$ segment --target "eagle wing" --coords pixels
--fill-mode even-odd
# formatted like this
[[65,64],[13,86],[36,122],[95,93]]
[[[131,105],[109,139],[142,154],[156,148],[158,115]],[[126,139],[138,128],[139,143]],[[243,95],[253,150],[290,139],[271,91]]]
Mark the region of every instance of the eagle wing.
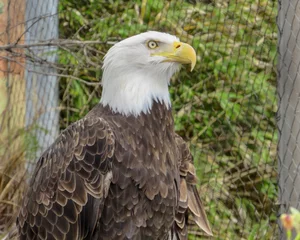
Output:
[[55,239],[59,240],[68,239],[89,239],[92,235],[102,211],[104,200],[107,195],[112,176],[111,165],[111,159],[114,153],[115,139],[112,131],[106,121],[100,118],[92,117],[86,117],[71,125],[63,132],[56,141],[40,158],[32,177],[28,191],[24,198],[17,221],[17,225],[19,229],[20,239]]
[[213,235],[205,212],[204,206],[200,198],[199,193],[196,186],[198,180],[193,162],[193,159],[188,146],[184,140],[180,136],[176,134],[176,141],[177,147],[179,151],[180,161],[179,165],[180,175],[180,189],[179,208],[176,214],[175,219],[175,230],[177,235],[179,239],[187,239],[187,217],[189,212],[192,216],[192,218],[201,230],[202,229],[207,235],[211,236]]

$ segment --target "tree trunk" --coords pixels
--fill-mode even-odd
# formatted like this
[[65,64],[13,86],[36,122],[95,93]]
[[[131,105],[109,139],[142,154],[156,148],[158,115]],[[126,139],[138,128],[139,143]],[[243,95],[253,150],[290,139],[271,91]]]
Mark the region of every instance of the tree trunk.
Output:
[[[19,56],[25,52],[20,49],[14,49],[14,52],[0,52],[0,131],[0,158],[3,159],[3,158],[7,159],[12,157],[12,155],[17,154],[23,147],[23,137],[21,131],[25,125],[25,92],[24,69],[25,59]],[[0,42],[4,44],[13,44],[15,43],[24,44],[24,26],[25,4],[23,0],[4,0],[3,12],[0,16]],[[15,6],[18,6],[17,11]]]

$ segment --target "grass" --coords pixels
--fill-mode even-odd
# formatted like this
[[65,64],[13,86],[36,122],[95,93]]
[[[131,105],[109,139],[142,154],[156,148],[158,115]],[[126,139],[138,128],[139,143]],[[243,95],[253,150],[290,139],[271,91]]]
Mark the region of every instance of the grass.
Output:
[[[1,120],[0,135],[0,180],[0,238],[2,238],[8,230],[8,229],[14,225],[15,218],[18,211],[23,192],[26,186],[26,181],[25,156],[25,145],[21,143],[24,141],[25,134],[24,129],[10,129],[9,131],[3,128],[3,123]],[[7,132],[11,136],[7,137]],[[2,136],[5,134],[5,138]],[[5,114],[4,112],[1,117]]]

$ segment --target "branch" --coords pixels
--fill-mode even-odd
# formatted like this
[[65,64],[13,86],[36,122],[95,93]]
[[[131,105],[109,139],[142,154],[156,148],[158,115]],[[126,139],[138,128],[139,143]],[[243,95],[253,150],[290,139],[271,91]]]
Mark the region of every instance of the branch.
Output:
[[[13,59],[8,58],[4,57],[3,58],[13,62],[27,70],[29,72],[30,72],[42,75],[54,76],[66,78],[71,78],[69,79],[75,80],[84,84],[88,86],[98,86],[102,84],[99,82],[90,82],[79,78],[75,76],[71,75],[56,73],[53,72],[49,73],[44,72],[35,70],[27,67],[23,64],[20,62]],[[9,73],[8,71],[4,71],[0,69],[0,72],[5,72]]]
[[55,39],[43,42],[39,42],[30,44],[18,44],[17,42],[15,43],[0,46],[0,51],[11,51],[16,48],[21,49],[35,47],[43,47],[58,46],[56,47],[63,46],[70,46],[74,45],[83,46],[91,44],[105,44],[112,45],[116,43],[117,42],[109,41],[104,42],[102,41],[88,41],[70,40],[66,40],[62,39],[54,40]]

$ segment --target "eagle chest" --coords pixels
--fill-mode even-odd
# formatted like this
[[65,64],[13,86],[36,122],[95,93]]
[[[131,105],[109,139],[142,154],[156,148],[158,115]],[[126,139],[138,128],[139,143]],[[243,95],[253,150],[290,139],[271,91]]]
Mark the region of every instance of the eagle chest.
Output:
[[162,239],[173,224],[175,212],[178,202],[178,191],[176,186],[178,185],[179,173],[177,165],[178,162],[174,137],[173,125],[169,124],[162,125],[158,122],[152,123],[143,121],[141,125],[140,121],[131,123],[127,128],[120,128],[115,132],[116,140],[116,147],[112,165],[113,178],[105,205],[102,217],[104,218],[113,216],[115,223],[121,221],[124,226],[130,226],[133,236],[136,234],[142,236],[153,236],[157,235],[157,239]]
[[139,117],[142,119],[132,119],[127,122],[127,124],[119,124],[120,127],[114,131],[116,136],[116,143],[115,156],[113,162],[113,182],[122,185],[130,181],[141,189],[147,187],[149,180],[152,184],[151,188],[165,184],[169,185],[173,185],[174,180],[178,171],[177,166],[178,161],[176,151],[177,149],[175,141],[173,123],[172,118],[149,118],[145,118]]

